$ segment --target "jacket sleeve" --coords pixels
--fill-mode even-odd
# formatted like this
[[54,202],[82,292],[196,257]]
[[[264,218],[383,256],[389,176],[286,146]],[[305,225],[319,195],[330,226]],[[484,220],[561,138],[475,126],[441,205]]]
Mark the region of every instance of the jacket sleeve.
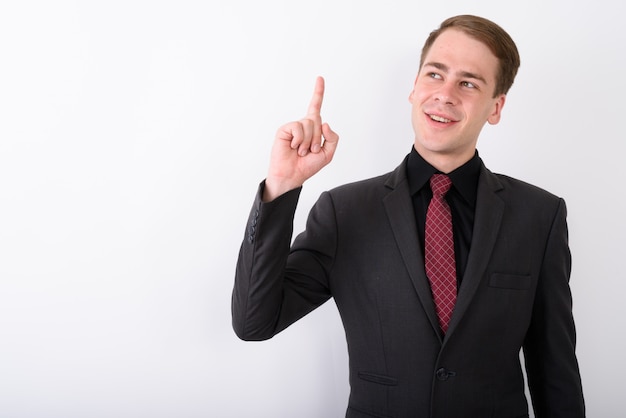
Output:
[[585,408],[579,369],[575,352],[576,336],[574,321],[572,313],[572,299],[569,283],[571,268],[571,255],[569,250],[565,203],[561,198],[546,246],[535,298],[531,323],[524,345],[525,362],[530,392],[536,417],[541,418],[549,417],[578,418],[585,416]]
[[[271,202],[264,203],[261,199],[264,183],[260,184],[249,217],[244,239],[241,245],[236,270],[232,299],[232,325],[237,336],[244,340],[264,340],[272,337],[329,299],[330,293],[326,278],[325,267],[320,263],[315,246],[326,247],[319,241],[309,239],[311,248],[291,248],[294,216],[301,188],[290,191]],[[312,223],[310,214],[307,226],[315,227]],[[308,241],[301,237],[308,236],[306,232],[299,237],[300,241]],[[313,237],[325,235],[316,233]]]

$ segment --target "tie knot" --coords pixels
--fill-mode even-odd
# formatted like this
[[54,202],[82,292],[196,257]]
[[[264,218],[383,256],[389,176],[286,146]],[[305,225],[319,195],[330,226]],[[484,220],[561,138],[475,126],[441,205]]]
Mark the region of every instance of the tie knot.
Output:
[[430,183],[431,189],[434,195],[439,195],[444,196],[448,192],[451,187],[452,183],[450,178],[444,174],[435,174],[430,178]]

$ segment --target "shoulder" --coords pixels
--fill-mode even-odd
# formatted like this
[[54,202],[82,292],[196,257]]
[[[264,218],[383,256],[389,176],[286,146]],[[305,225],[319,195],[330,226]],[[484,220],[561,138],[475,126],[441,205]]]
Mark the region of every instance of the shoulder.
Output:
[[327,212],[333,211],[337,214],[343,214],[347,216],[357,217],[360,213],[372,216],[383,208],[385,198],[392,190],[388,185],[394,172],[393,171],[381,175],[343,184],[330,189],[322,193],[317,200],[315,207]]
[[481,183],[489,188],[492,188],[495,193],[505,204],[510,209],[514,211],[518,214],[524,213],[533,216],[542,218],[546,217],[551,218],[557,213],[561,211],[566,211],[564,199],[549,191],[543,188],[525,181],[502,174],[495,174],[488,171],[485,176],[485,181]]
[[519,196],[523,198],[532,198],[551,201],[552,200],[560,200],[561,198],[555,194],[543,188],[525,181],[502,174],[496,173],[491,173],[497,180],[505,193]]
[[348,196],[353,197],[357,196],[368,197],[379,197],[387,194],[392,190],[406,186],[407,181],[406,170],[406,157],[395,169],[384,174],[345,184],[334,188],[328,191],[331,196],[336,197]]
[[385,174],[344,184],[333,188],[329,192],[330,194],[335,195],[339,195],[344,194],[369,192],[370,191],[377,188],[383,187],[389,178],[392,172]]
[[351,206],[369,204],[375,201],[381,201],[394,188],[389,185],[393,183],[392,179],[397,170],[373,177],[344,184],[333,188],[323,194],[328,197],[336,204],[343,204]]

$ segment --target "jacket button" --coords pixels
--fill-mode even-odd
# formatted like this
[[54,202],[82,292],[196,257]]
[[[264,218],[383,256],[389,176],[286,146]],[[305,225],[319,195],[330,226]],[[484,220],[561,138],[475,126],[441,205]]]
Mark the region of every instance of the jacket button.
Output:
[[256,231],[256,227],[253,225],[251,225],[248,230],[248,241],[251,245],[253,243]]
[[437,379],[441,381],[445,381],[449,379],[451,377],[453,377],[457,374],[444,368],[441,368],[436,371],[436,375]]

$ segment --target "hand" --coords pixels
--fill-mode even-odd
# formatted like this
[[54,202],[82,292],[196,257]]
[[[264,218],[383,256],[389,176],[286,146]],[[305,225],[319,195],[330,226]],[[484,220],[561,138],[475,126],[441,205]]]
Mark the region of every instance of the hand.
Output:
[[301,186],[308,179],[318,172],[331,161],[336,149],[339,137],[330,127],[327,123],[322,123],[321,110],[325,87],[323,77],[318,77],[316,83],[313,95],[306,116],[299,121],[289,123],[279,128],[276,135],[271,154],[270,166],[266,180],[263,201],[269,201],[288,191]]

